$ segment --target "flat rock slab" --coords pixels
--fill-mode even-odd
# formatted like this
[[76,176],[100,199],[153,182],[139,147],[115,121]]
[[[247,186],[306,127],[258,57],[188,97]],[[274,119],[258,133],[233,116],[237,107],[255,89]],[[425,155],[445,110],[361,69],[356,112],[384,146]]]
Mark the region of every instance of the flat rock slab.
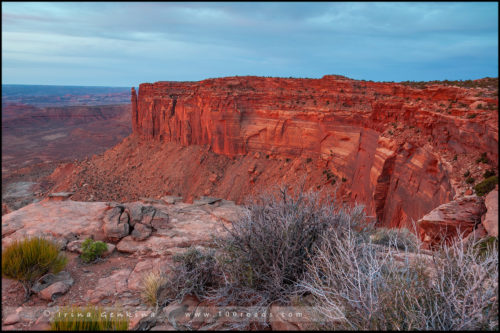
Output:
[[20,240],[27,237],[44,236],[51,236],[57,239],[63,239],[67,242],[81,238],[87,238],[93,235],[95,240],[103,240],[104,236],[102,232],[102,218],[105,212],[109,207],[103,202],[80,202],[68,200],[66,201],[49,201],[33,203],[3,216],[2,217],[2,248],[15,240]]
[[128,279],[132,271],[131,269],[121,269],[116,271],[108,277],[104,277],[99,279],[96,286],[94,290],[89,290],[87,294],[92,304],[96,304],[106,298],[110,297],[116,300],[120,294],[125,293],[128,289]]

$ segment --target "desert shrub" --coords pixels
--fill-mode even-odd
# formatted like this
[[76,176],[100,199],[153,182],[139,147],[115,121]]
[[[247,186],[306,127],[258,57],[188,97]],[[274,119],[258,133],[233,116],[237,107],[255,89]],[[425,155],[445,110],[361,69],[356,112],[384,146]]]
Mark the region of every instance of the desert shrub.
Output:
[[83,261],[87,263],[95,261],[98,258],[106,251],[107,251],[107,244],[101,241],[95,241],[91,239],[86,239],[82,244],[82,252],[80,256],[80,257]]
[[412,253],[393,247],[388,247],[383,251],[368,244],[361,246],[358,237],[354,232],[346,235],[332,235],[322,245],[308,267],[308,272],[300,286],[314,295],[317,310],[330,320],[323,323],[323,329],[378,330],[445,330],[498,329],[498,243],[493,243],[486,255],[482,257],[477,256],[477,251],[472,247],[463,247],[461,240],[449,246],[443,245],[441,249],[431,256],[420,253]]
[[382,227],[376,229],[370,236],[370,240],[375,244],[383,245],[400,249],[408,249],[409,251],[413,251],[417,250],[420,244],[418,239],[416,235],[412,233],[408,229],[404,228],[398,229],[390,229]]
[[36,237],[13,242],[12,244],[6,247],[2,253],[2,276],[20,281],[24,288],[27,299],[31,294],[31,289],[34,283],[45,274],[50,273],[58,273],[67,265],[67,258],[64,254],[60,252],[59,246],[54,242],[40,237]]
[[464,175],[462,176],[467,177],[470,175],[470,171],[468,169],[464,174]]
[[54,314],[51,323],[51,331],[108,331],[127,330],[129,324],[127,316],[120,311],[107,311],[100,307],[94,307],[90,306],[84,307],[64,307]]
[[141,295],[146,303],[152,306],[158,306],[158,299],[160,288],[164,286],[167,281],[165,276],[160,273],[161,272],[152,271],[143,276],[142,282]]
[[496,171],[493,169],[492,169],[485,171],[485,173],[483,175],[483,176],[485,179],[496,175]]
[[469,177],[465,179],[465,182],[468,184],[473,184],[475,182],[475,178],[471,177]]
[[478,241],[473,245],[475,250],[477,251],[477,255],[481,257],[490,255],[491,251],[495,250],[493,249],[498,249],[498,237],[489,236],[483,238]]
[[212,289],[216,289],[219,285],[221,273],[215,257],[215,249],[200,250],[191,246],[186,252],[174,256],[173,259],[176,264],[170,278],[168,279],[164,288],[167,292],[160,301],[164,303],[176,299],[181,299],[186,295],[193,294],[201,298],[209,293]]
[[475,191],[478,196],[483,196],[493,190],[498,182],[498,176],[492,176],[488,178],[479,183],[474,187]]
[[481,163],[488,164],[490,161],[487,156],[487,153],[485,152],[484,151],[478,159],[476,159],[476,162],[477,164]]
[[476,117],[478,115],[476,113],[473,113],[469,114],[465,117],[468,119],[472,119]]
[[287,303],[296,286],[296,282],[301,279],[306,269],[310,257],[323,239],[321,236],[335,229],[341,232],[349,226],[359,225],[364,218],[362,207],[356,207],[352,209],[339,209],[331,202],[320,200],[319,192],[308,192],[298,189],[291,193],[285,188],[281,188],[279,193],[264,193],[252,204],[248,206],[246,215],[234,223],[232,229],[228,230],[228,236],[217,241],[220,251],[219,262],[228,281],[227,287],[231,289],[223,293],[226,297],[240,293],[257,295],[261,305],[276,301]]

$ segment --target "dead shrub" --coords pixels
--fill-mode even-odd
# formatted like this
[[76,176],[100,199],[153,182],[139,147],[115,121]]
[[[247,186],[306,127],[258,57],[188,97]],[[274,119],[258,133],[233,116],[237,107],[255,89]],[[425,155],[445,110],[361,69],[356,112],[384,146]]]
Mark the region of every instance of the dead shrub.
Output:
[[201,250],[191,246],[187,251],[181,254],[175,255],[173,259],[177,263],[171,275],[166,279],[166,283],[162,286],[160,302],[164,304],[176,299],[180,300],[186,295],[192,294],[202,298],[207,295],[209,291],[218,287],[220,283],[220,270],[215,257],[215,250],[211,249]]
[[[323,328],[335,329],[376,330],[445,330],[498,329],[498,244],[492,243],[493,249],[482,256],[477,255],[477,249],[472,246],[466,248],[460,240],[450,245],[444,245],[431,256],[412,253],[396,247],[387,247],[384,251],[369,245],[361,246],[353,233],[346,237],[334,236],[325,241],[308,266],[308,273],[300,286],[315,296],[317,306],[325,316],[329,316],[330,320]],[[401,261],[401,256],[407,260]]]
[[227,290],[223,292],[224,298],[238,289],[238,293],[253,294],[251,298],[260,304],[267,304],[276,301],[286,304],[296,288],[296,282],[301,280],[306,269],[309,259],[323,240],[323,235],[327,235],[333,230],[340,233],[360,225],[364,218],[362,207],[351,209],[339,209],[334,202],[320,199],[320,192],[305,192],[301,187],[291,192],[284,187],[277,192],[263,193],[254,203],[248,206],[247,214],[228,229],[228,236],[217,240],[220,253],[218,259],[227,282],[225,286]]

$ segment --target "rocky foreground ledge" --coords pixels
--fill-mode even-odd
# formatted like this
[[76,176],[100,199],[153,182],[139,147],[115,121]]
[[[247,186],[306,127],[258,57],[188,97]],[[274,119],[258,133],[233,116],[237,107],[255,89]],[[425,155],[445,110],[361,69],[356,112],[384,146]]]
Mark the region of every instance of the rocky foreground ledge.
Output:
[[[56,241],[67,254],[69,261],[64,271],[54,275],[50,274],[41,279],[33,289],[35,293],[28,302],[23,302],[23,289],[17,281],[2,278],[2,302],[3,308],[2,329],[49,329],[49,318],[62,306],[69,305],[84,306],[90,304],[130,311],[130,329],[168,330],[178,328],[171,317],[176,313],[192,314],[199,309],[214,311],[214,306],[193,296],[187,296],[179,303],[175,301],[162,309],[154,309],[145,304],[140,295],[143,277],[147,272],[156,271],[168,275],[174,267],[173,256],[184,252],[190,247],[209,247],[213,235],[222,236],[228,227],[245,213],[245,208],[223,199],[202,197],[191,204],[182,202],[180,197],[166,196],[159,199],[144,199],[128,203],[106,202],[80,202],[70,200],[72,193],[62,192],[53,194],[43,201],[31,204],[2,217],[2,250],[14,241],[29,237],[42,236]],[[418,221],[421,239],[439,234],[444,235],[457,230],[468,231],[470,237],[498,236],[498,188],[487,195],[485,199],[475,196],[466,196],[438,207]],[[108,249],[103,260],[93,264],[85,264],[78,257],[82,242],[88,237],[108,243]],[[307,329],[305,321],[292,323],[279,319],[279,308],[273,305],[269,310],[277,319],[270,322],[272,329]],[[199,329],[221,329],[224,322],[194,319],[188,315],[179,319],[188,327]]]
[[[173,267],[173,255],[184,252],[190,246],[203,247],[209,245],[212,235],[224,233],[224,225],[229,226],[245,209],[229,201],[204,196],[190,204],[181,202],[181,197],[164,197],[160,200],[145,199],[135,202],[122,204],[114,202],[80,202],[69,200],[71,193],[57,193],[43,201],[31,204],[2,217],[2,248],[16,240],[28,237],[42,236],[57,241],[67,253],[69,262],[64,271],[42,281],[29,301],[23,304],[21,285],[12,280],[2,278],[3,329],[48,329],[48,312],[55,313],[59,306],[92,304],[129,309],[136,314],[130,320],[130,329],[138,328],[142,325],[165,325],[161,316],[172,310],[172,305],[152,321],[153,310],[142,302],[140,295],[141,281],[144,274],[154,270],[166,273]],[[104,260],[94,264],[84,264],[78,257],[81,243],[88,238],[108,242],[108,251]],[[182,308],[186,302],[195,307],[199,302],[191,296],[176,306]]]

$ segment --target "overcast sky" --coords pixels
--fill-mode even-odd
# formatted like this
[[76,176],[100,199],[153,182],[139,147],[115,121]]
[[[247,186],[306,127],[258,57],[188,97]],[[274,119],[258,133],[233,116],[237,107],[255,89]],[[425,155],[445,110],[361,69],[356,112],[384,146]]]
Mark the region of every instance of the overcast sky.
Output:
[[135,86],[142,82],[199,80],[216,77],[242,75],[319,78],[326,74],[340,74],[351,78],[379,81],[466,79],[498,76],[498,6],[497,2],[387,3],[352,2],[278,3],[136,3],[132,2],[92,3],[2,2],[2,84],[35,84]]

